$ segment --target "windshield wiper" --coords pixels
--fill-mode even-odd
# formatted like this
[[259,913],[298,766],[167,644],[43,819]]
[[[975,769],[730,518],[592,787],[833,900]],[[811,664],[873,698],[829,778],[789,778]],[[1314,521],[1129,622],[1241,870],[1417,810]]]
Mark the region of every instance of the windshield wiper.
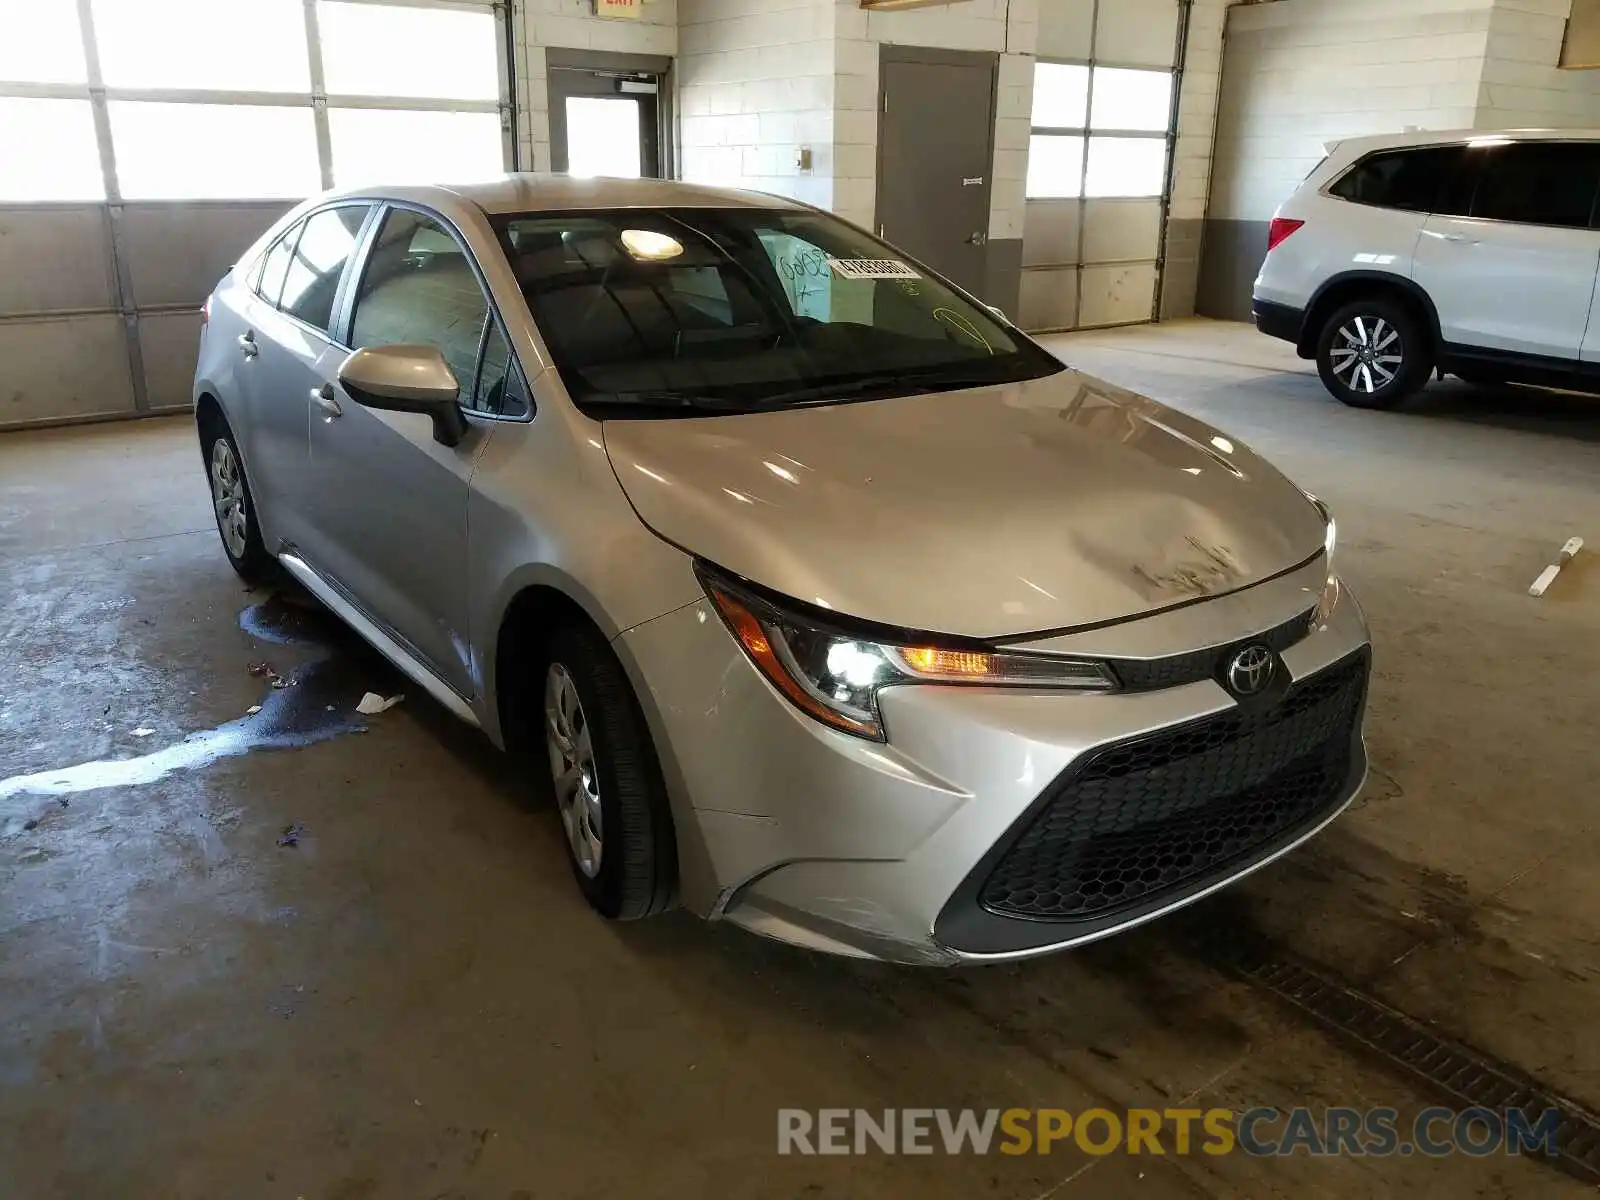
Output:
[[[900,391],[910,394],[936,387],[943,389],[992,386],[1016,381],[1019,377],[1015,370],[971,369],[966,363],[953,363],[936,367],[908,368],[899,371],[872,374],[829,384],[820,384],[768,394],[762,397],[763,405],[773,406],[861,398],[863,394],[881,390]],[[990,364],[993,360],[984,359],[983,364]]]
[[701,393],[667,389],[646,389],[610,392],[592,391],[580,396],[580,402],[623,407],[675,407],[711,411],[745,412],[750,406],[744,401]]

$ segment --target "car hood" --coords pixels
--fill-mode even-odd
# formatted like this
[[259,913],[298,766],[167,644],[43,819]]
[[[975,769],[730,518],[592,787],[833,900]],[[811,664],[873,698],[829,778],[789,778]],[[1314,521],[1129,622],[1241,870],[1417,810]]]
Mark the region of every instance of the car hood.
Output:
[[603,436],[615,473],[639,516],[656,533],[684,549],[774,591],[851,616],[910,629],[994,638],[1116,621],[1249,586],[1305,562],[1323,548],[1326,524],[1304,493],[1251,451],[1205,424],[1151,400],[1070,370],[1043,379],[973,390],[720,417],[606,421]]

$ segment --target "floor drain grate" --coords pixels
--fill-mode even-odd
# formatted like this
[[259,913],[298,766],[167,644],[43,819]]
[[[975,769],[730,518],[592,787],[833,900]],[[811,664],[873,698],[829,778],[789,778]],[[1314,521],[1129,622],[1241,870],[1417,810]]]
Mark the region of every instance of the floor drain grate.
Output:
[[1499,1111],[1518,1107],[1533,1115],[1553,1108],[1561,1114],[1554,1154],[1538,1156],[1569,1175],[1588,1183],[1600,1183],[1600,1117],[1575,1101],[1549,1091],[1533,1079],[1470,1048],[1442,1038],[1416,1020],[1364,994],[1329,979],[1309,967],[1263,947],[1224,943],[1220,936],[1200,936],[1198,946],[1207,961],[1281,998],[1334,1034],[1357,1044],[1401,1069],[1427,1090],[1464,1107],[1482,1107]]

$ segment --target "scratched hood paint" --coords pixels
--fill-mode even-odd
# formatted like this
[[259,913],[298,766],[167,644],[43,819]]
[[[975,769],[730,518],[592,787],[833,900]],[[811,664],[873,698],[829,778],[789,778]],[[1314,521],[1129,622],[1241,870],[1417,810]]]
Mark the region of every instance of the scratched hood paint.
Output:
[[928,631],[995,638],[1120,620],[1248,586],[1308,560],[1324,545],[1325,523],[1301,491],[1262,459],[1211,427],[1148,399],[1070,370],[1044,379],[984,389],[726,417],[606,422],[605,443],[617,476],[641,518],[661,536],[731,571],[790,596],[861,618]]

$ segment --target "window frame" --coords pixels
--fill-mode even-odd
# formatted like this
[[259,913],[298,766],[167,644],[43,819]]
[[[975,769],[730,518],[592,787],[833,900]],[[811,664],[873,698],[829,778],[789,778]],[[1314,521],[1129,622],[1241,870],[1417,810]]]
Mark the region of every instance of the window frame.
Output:
[[[104,196],[95,200],[44,197],[36,200],[0,200],[0,208],[64,204],[124,204],[108,113],[112,102],[142,102],[307,109],[312,113],[321,191],[335,187],[335,166],[328,118],[329,108],[494,113],[501,119],[501,166],[513,170],[518,164],[518,131],[510,76],[511,42],[506,5],[495,0],[336,0],[382,7],[467,10],[492,14],[495,23],[497,100],[469,100],[365,94],[329,94],[323,82],[324,51],[317,18],[317,0],[307,3],[301,31],[306,43],[310,73],[310,88],[297,91],[256,91],[221,88],[181,88],[105,85],[99,66],[101,33],[96,29],[92,4],[82,0],[76,5],[87,72],[83,83],[37,83],[0,79],[0,99],[58,99],[88,102],[93,116]],[[232,203],[277,197],[183,197],[133,200],[139,204]]]
[[[1170,185],[1177,138],[1176,105],[1181,89],[1181,67],[1164,68],[1087,58],[1039,57],[1036,64],[1082,67],[1089,71],[1084,121],[1081,127],[1032,124],[1032,98],[1030,94],[1029,127],[1030,144],[1033,137],[1076,137],[1082,140],[1083,152],[1078,174],[1078,192],[1074,195],[1041,195],[1025,194],[1025,200],[1031,202],[1074,202],[1136,200],[1166,200]],[[1171,82],[1171,96],[1167,129],[1160,131],[1097,126],[1094,111],[1096,73],[1100,70],[1134,71],[1167,76]],[[1159,141],[1165,145],[1165,168],[1161,185],[1155,193],[1140,195],[1117,194],[1092,196],[1087,193],[1088,171],[1091,143],[1097,138],[1120,138]]]
[[[289,229],[302,232],[311,220],[323,213],[343,208],[367,207],[367,212],[357,230],[352,250],[345,263],[330,312],[330,328],[324,329],[308,322],[283,307],[281,293],[277,300],[268,300],[259,290],[262,272],[253,268],[250,289],[260,300],[273,308],[277,314],[301,329],[317,336],[338,348],[349,349],[348,344],[337,336],[338,318],[345,292],[350,286],[352,268],[364,247],[374,213],[382,204],[374,199],[342,198],[337,201],[318,206],[304,214]],[[261,259],[263,267],[267,255],[282,239],[275,239]],[[298,257],[298,237],[291,258]]]
[[365,202],[373,206],[347,268],[335,306],[334,323],[337,333],[336,345],[351,349],[350,337],[357,300],[384,222],[392,211],[411,212],[433,221],[456,242],[486,301],[486,318],[479,332],[471,381],[456,380],[468,399],[476,399],[478,381],[482,373],[491,322],[498,322],[507,342],[509,352],[508,369],[513,366],[524,383],[527,412],[519,415],[497,414],[471,407],[458,396],[458,406],[467,417],[491,421],[528,423],[534,420],[538,407],[531,380],[521,362],[509,323],[504,317],[470,242],[452,220],[428,205],[408,200],[378,199]]
[[[1487,154],[1473,155],[1473,149],[1481,149],[1490,152],[1494,149],[1527,144],[1553,144],[1591,147],[1600,156],[1600,139],[1573,137],[1510,138],[1491,146],[1474,146],[1472,140],[1461,139],[1396,146],[1372,150],[1360,156],[1321,187],[1318,194],[1330,199],[1384,211],[1409,213],[1413,215],[1438,216],[1497,225],[1511,225],[1545,229],[1600,230],[1600,187],[1596,192],[1587,226],[1559,225],[1483,216],[1475,214],[1477,194],[1487,163]],[[1363,165],[1380,156],[1426,150],[1446,150],[1459,146],[1467,152],[1463,170],[1470,183],[1466,213],[1447,213],[1436,209],[1425,212],[1349,199],[1335,193],[1334,189]],[[1452,179],[1441,186],[1441,199],[1460,179]]]

